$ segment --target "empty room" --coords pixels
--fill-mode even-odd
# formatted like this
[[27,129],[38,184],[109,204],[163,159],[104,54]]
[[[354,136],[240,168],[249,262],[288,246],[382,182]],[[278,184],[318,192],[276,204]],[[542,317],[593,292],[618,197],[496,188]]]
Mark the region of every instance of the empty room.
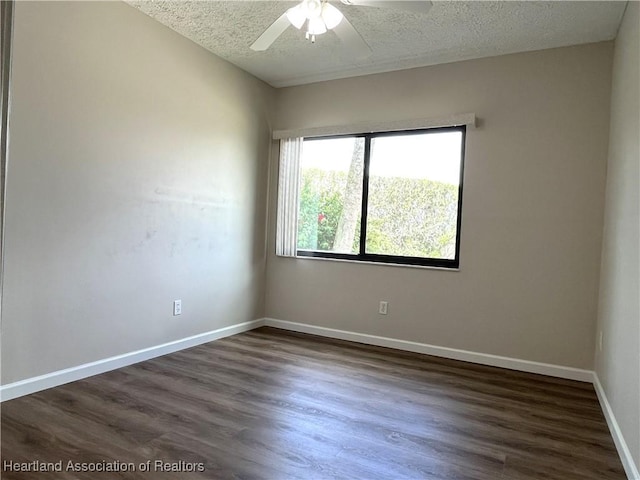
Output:
[[1,161],[0,478],[17,480],[128,479],[640,480],[640,2],[356,0],[252,1],[76,1],[1,1]]

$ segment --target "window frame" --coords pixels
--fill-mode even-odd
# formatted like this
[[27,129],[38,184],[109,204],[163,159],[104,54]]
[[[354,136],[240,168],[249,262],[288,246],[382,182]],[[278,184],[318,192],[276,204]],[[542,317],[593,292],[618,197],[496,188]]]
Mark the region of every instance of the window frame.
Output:
[[[364,138],[365,143],[364,147],[363,178],[361,207],[360,236],[359,253],[355,254],[313,250],[301,250],[296,245],[296,257],[324,258],[329,259],[354,261],[372,263],[433,267],[449,269],[458,269],[460,265],[460,253],[462,218],[463,189],[464,171],[466,147],[466,125],[449,126],[419,129],[352,134],[309,137],[304,137],[302,142],[342,138]],[[366,253],[367,218],[368,214],[369,172],[371,156],[371,139],[382,137],[415,135],[429,133],[448,132],[457,131],[461,132],[460,171],[458,190],[458,202],[456,224],[456,243],[454,259],[445,259],[425,257],[414,257]]]

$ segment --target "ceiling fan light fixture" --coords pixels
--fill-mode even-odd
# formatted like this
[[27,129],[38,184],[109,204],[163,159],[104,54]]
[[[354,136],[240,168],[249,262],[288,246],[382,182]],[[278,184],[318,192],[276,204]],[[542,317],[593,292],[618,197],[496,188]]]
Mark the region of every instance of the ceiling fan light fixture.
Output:
[[[290,24],[301,30],[306,25],[305,37],[313,43],[316,36],[325,33],[329,29],[333,30],[336,35],[348,48],[356,58],[361,59],[371,56],[372,52],[370,47],[340,10],[333,6],[329,2],[337,2],[338,0],[300,0],[298,4],[281,14],[258,38],[250,47],[252,50],[261,52],[269,48],[278,37],[283,34]],[[365,7],[376,7],[407,11],[424,15],[432,5],[432,0],[340,0],[344,5],[355,5]]]
[[300,4],[302,11],[305,15],[307,19],[310,19],[320,17],[322,10],[322,4],[320,0],[303,0],[301,4]]
[[292,25],[298,29],[299,29],[303,26],[307,19],[305,12],[303,8],[302,4],[300,4],[287,10],[286,14],[287,18]]
[[317,17],[309,19],[308,24],[308,34],[313,35],[319,35],[325,33],[327,30],[325,23],[321,17]]
[[337,26],[341,22],[343,18],[343,14],[337,8],[330,4],[325,2],[322,7],[322,11],[321,15],[327,29],[331,30]]

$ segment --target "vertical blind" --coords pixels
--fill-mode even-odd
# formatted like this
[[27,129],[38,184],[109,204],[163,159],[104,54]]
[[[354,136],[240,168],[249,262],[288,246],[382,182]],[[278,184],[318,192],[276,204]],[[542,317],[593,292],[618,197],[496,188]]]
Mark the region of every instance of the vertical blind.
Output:
[[295,257],[297,246],[297,234],[298,202],[300,183],[300,159],[302,154],[303,138],[288,138],[280,140],[279,172],[278,191],[277,220],[276,251],[276,255],[280,256]]

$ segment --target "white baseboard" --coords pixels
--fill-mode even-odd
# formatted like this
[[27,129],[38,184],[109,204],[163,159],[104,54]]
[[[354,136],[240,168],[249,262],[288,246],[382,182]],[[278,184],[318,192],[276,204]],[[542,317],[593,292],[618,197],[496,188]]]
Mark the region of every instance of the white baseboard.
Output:
[[402,340],[305,324],[269,318],[264,318],[264,325],[287,330],[373,345],[391,348],[479,364],[544,375],[591,383],[593,379],[593,371],[506,357],[481,353]]
[[593,377],[593,384],[614,442],[627,476],[629,480],[640,480],[640,473],[633,459],[630,451],[607,398],[603,388],[595,371]]
[[85,364],[0,386],[0,401],[5,401],[92,376],[164,355],[260,327],[264,324],[263,318],[222,328],[152,347]]

